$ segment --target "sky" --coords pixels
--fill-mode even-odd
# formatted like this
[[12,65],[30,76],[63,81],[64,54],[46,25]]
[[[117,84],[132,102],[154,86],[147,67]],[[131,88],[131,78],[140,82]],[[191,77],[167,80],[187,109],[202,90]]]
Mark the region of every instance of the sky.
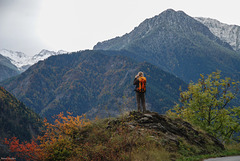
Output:
[[180,10],[193,17],[206,17],[216,19],[223,23],[239,25],[240,27],[240,12],[239,8],[240,4],[239,0],[159,0],[0,0],[0,49],[5,49],[23,52],[28,55],[33,55],[37,54],[43,49],[51,50],[53,51],[64,50],[70,52],[88,49],[91,49],[99,42],[120,36],[130,32],[147,18],[153,17],[170,8],[178,11]]

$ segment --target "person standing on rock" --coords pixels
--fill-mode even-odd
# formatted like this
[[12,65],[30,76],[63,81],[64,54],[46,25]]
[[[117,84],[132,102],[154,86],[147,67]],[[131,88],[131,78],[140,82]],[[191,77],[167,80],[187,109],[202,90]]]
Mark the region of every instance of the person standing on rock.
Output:
[[[134,82],[133,80],[133,85],[137,86],[135,87],[136,95],[137,102],[138,112],[142,112],[145,113],[146,111],[145,99],[146,85],[146,77],[145,79],[144,74],[143,72],[139,72],[135,77]],[[142,109],[141,111],[141,107],[142,105]]]

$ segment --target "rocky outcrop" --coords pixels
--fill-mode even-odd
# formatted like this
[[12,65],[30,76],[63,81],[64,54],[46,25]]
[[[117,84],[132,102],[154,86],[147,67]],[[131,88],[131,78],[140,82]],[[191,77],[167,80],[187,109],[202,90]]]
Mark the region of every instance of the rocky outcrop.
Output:
[[[190,123],[186,122],[179,118],[175,119],[172,119],[165,115],[160,115],[155,112],[149,112],[144,114],[139,112],[134,111],[129,113],[129,115],[125,118],[123,122],[129,127],[135,129],[133,128],[138,128],[140,131],[145,130],[149,131],[153,138],[169,151],[181,151],[185,149],[189,151],[189,153],[205,154],[214,152],[224,150],[224,145],[214,137],[208,134],[193,127]],[[112,127],[116,124],[118,124],[122,121],[119,119],[115,120],[109,122],[108,128]]]

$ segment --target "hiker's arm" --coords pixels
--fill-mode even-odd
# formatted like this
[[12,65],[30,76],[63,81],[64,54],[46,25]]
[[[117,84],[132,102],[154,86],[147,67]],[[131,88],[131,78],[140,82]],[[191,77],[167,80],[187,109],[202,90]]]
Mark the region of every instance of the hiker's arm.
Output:
[[135,78],[133,82],[133,85],[137,85],[138,83],[138,78]]

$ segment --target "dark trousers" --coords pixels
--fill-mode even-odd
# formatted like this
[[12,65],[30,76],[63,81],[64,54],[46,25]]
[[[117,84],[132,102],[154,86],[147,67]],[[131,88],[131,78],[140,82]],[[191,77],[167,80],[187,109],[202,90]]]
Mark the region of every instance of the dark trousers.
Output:
[[[145,99],[145,93],[137,92],[136,91],[136,96],[137,102],[138,112],[146,112]],[[141,111],[141,107],[142,105],[142,109]]]

